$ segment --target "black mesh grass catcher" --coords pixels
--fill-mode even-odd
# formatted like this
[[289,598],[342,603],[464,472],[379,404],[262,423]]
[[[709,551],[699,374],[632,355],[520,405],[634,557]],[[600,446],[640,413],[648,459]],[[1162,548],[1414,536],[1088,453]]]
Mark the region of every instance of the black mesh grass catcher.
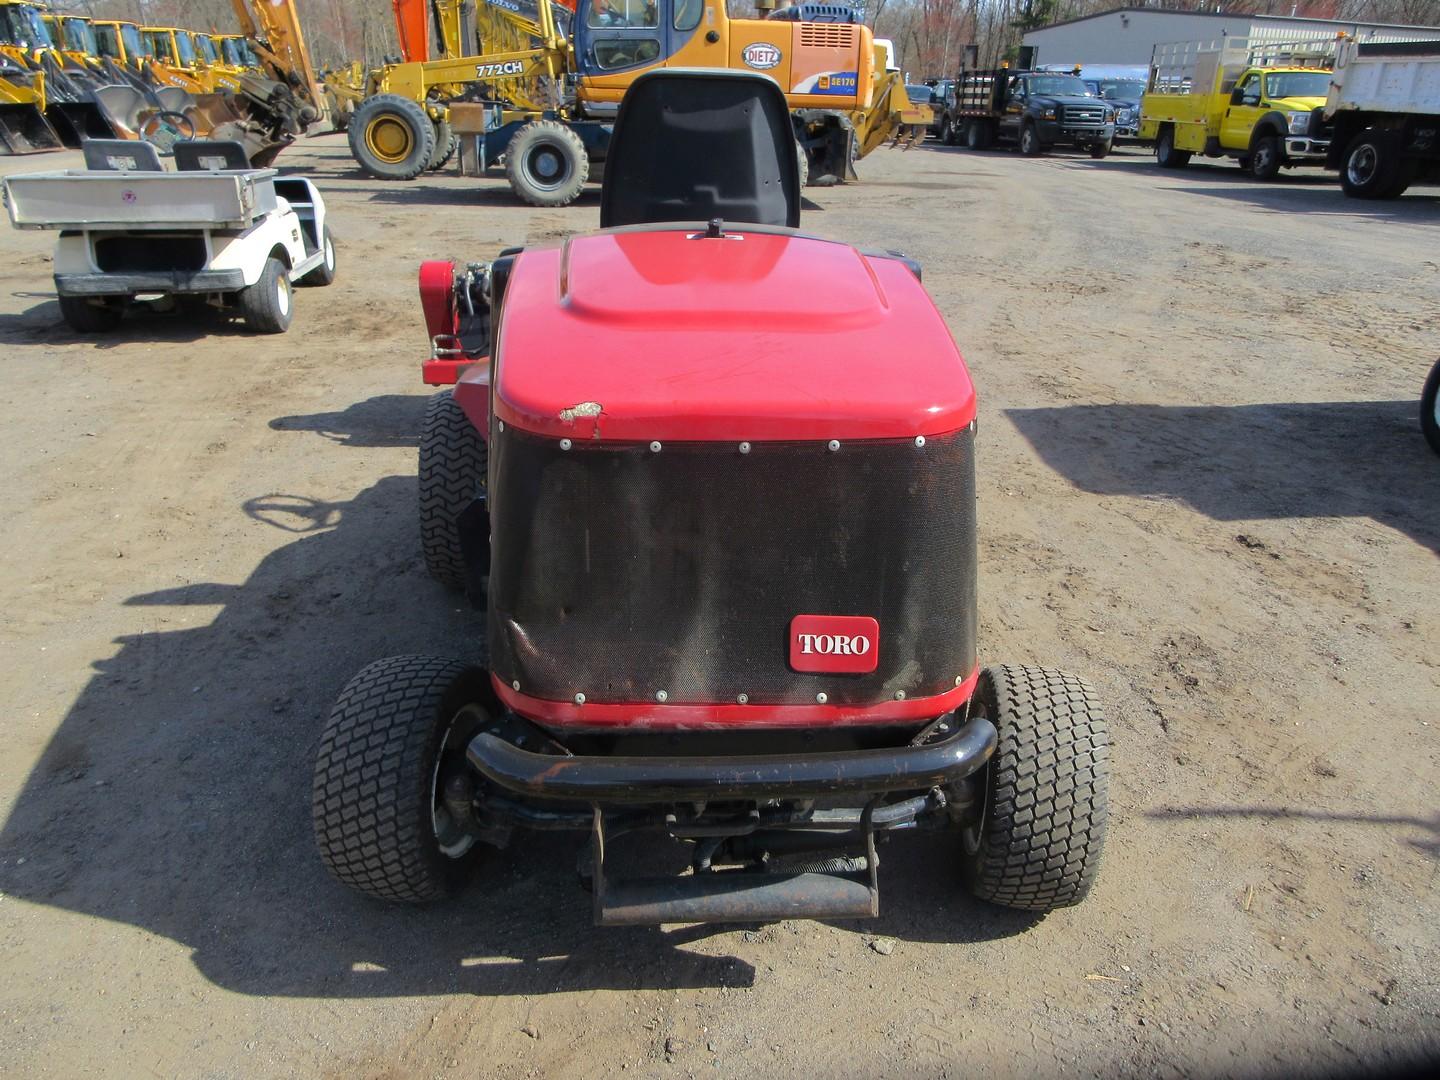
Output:
[[[846,442],[833,452],[825,442],[755,443],[743,454],[738,443],[598,444],[542,438],[506,425],[493,435],[489,497],[493,528],[489,603],[491,667],[500,679],[532,697],[568,702],[581,692],[592,703],[650,702],[663,690],[669,703],[730,703],[744,693],[752,704],[810,704],[824,691],[830,704],[862,704],[943,694],[974,669],[976,563],[973,431],[915,440]],[[787,629],[796,614],[873,616],[880,624],[878,667],[871,675],[801,674],[788,666]]]

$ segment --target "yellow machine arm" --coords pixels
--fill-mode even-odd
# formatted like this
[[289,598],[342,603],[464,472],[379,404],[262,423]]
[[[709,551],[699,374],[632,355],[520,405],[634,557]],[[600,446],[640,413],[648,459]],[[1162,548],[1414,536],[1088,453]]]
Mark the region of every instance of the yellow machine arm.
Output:
[[306,46],[293,0],[231,0],[241,30],[259,57],[268,75],[288,84],[296,94],[323,114],[328,102],[321,82],[317,77]]

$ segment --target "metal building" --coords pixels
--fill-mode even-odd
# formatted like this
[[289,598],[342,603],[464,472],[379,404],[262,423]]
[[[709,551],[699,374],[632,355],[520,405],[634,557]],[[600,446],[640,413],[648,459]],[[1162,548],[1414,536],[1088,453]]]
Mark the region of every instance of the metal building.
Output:
[[1155,44],[1239,37],[1260,41],[1304,41],[1331,38],[1342,31],[1353,37],[1387,40],[1440,40],[1440,26],[1415,26],[1259,15],[1217,14],[1139,7],[1124,7],[1059,23],[1026,34],[1022,43],[1037,48],[1036,63],[1046,65],[1149,65]]

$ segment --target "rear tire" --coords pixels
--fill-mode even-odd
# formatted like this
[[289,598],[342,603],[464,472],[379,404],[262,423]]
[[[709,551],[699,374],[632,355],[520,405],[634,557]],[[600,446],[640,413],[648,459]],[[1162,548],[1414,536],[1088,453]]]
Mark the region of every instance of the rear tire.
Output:
[[378,94],[364,100],[356,108],[346,132],[353,157],[370,176],[387,180],[410,180],[424,172],[435,155],[436,126],[419,103],[396,94]]
[[516,195],[529,205],[547,208],[563,207],[575,201],[588,179],[589,161],[583,142],[573,130],[555,120],[538,120],[525,125],[512,139],[505,153],[507,178]]
[[1039,137],[1037,129],[1034,124],[1028,122],[1022,127],[1019,144],[1021,153],[1026,156],[1033,157],[1041,155],[1044,149]]
[[458,146],[458,137],[453,131],[449,122],[441,120],[435,124],[435,144],[431,159],[427,167],[427,171],[435,171],[444,168],[452,158]]
[[1098,872],[1108,813],[1109,739],[1106,719],[1088,684],[1075,676],[1045,668],[1001,667],[983,671],[975,695],[998,730],[998,746],[984,773],[986,785],[981,814],[965,830],[964,872],[969,888],[977,897],[999,905],[1042,912],[1079,903],[1088,893]]
[[298,284],[307,287],[323,287],[333,283],[336,275],[336,257],[332,234],[327,224],[323,230],[321,241],[322,245],[323,257],[321,264],[301,278]]
[[956,140],[954,126],[950,118],[947,117],[942,120],[939,133],[939,139],[942,145],[951,146],[955,145]]
[[89,297],[60,295],[58,299],[63,320],[72,331],[82,334],[96,334],[110,332],[117,328],[123,319],[124,311],[124,300],[107,299],[94,301]]
[[461,516],[478,500],[485,500],[488,453],[487,445],[454,398],[451,389],[433,394],[426,411],[419,450],[419,516],[422,552],[428,573],[440,584],[457,591],[465,591],[469,578],[462,548]]
[[1420,416],[1422,430],[1433,451],[1440,455],[1440,361],[1436,362],[1425,382],[1421,397]]
[[1269,180],[1278,175],[1284,161],[1279,138],[1273,135],[1264,135],[1255,141],[1250,158],[1250,171],[1253,177],[1259,180]]
[[982,151],[988,149],[992,142],[990,129],[985,121],[976,119],[967,122],[965,138],[967,148],[973,151]]
[[440,797],[446,777],[465,767],[464,748],[485,718],[476,705],[487,696],[488,678],[483,669],[436,657],[403,656],[372,662],[349,682],[334,705],[320,739],[313,775],[312,818],[317,847],[326,869],[341,883],[380,899],[417,903],[443,898],[455,887],[476,852],[475,840],[447,812]]
[[1176,169],[1185,167],[1191,159],[1191,152],[1176,149],[1174,129],[1167,126],[1160,131],[1156,145],[1156,157],[1157,163],[1161,168]]
[[258,282],[239,290],[237,304],[246,325],[254,332],[271,334],[285,332],[291,323],[293,312],[293,290],[284,263],[273,255],[267,259]]

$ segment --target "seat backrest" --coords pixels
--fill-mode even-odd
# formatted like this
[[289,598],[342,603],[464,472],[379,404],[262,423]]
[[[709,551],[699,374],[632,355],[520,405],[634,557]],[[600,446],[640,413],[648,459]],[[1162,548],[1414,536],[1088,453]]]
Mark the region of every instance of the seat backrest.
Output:
[[798,148],[783,92],[775,81],[758,73],[716,70],[659,69],[636,78],[623,98],[606,158],[601,210],[601,227],[672,221],[706,221],[716,218],[731,222],[797,227],[800,215]]
[[172,149],[178,171],[206,171],[215,169],[232,170],[248,170],[251,166],[242,144],[235,140],[190,140],[176,142]]
[[114,139],[86,139],[81,143],[86,168],[92,170],[102,170],[163,171],[163,167],[156,147],[150,143],[136,140]]

